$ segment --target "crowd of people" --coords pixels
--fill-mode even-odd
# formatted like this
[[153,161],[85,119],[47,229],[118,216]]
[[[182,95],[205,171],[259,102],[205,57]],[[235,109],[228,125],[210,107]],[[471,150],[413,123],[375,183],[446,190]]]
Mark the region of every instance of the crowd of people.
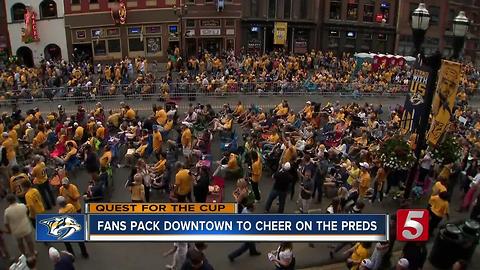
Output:
[[[51,60],[42,61],[40,65],[35,67],[28,67],[12,64],[0,71],[0,92],[3,99],[32,99],[41,97],[48,98],[71,96],[86,98],[96,98],[100,96],[125,95],[124,96],[158,94],[167,97],[189,93],[217,93],[225,94],[231,92],[262,93],[308,92],[326,92],[391,93],[406,92],[412,68],[407,64],[402,66],[385,66],[375,67],[369,62],[358,62],[352,55],[346,54],[336,56],[332,52],[313,51],[300,55],[293,55],[279,50],[266,54],[255,54],[244,52],[236,56],[233,51],[227,51],[214,55],[204,51],[186,59],[181,58],[179,50],[175,50],[165,66],[155,61],[148,61],[144,58],[127,58],[115,63],[94,65],[86,60],[74,62]],[[478,88],[479,71],[471,64],[465,64],[462,88],[472,93]]]
[[[0,120],[0,170],[2,178],[1,194],[9,202],[4,214],[5,226],[1,234],[10,234],[17,240],[19,250],[33,265],[37,255],[32,236],[36,216],[49,210],[61,213],[81,213],[83,202],[110,201],[111,185],[120,180],[113,178],[115,170],[131,169],[124,192],[129,192],[132,202],[150,202],[153,190],[164,191],[168,200],[176,202],[198,202],[233,201],[238,204],[239,213],[266,212],[284,213],[289,198],[296,203],[299,213],[308,214],[313,203],[328,202],[325,213],[361,213],[367,203],[381,207],[381,202],[385,197],[400,198],[408,172],[391,168],[382,162],[378,155],[383,142],[392,137],[410,139],[407,135],[399,133],[400,118],[403,113],[402,105],[387,109],[380,104],[348,104],[307,102],[303,109],[295,111],[286,99],[269,112],[256,105],[247,105],[240,102],[234,105],[226,104],[217,112],[208,104],[191,104],[185,114],[180,113],[174,101],[169,101],[162,105],[154,105],[151,114],[142,117],[128,104],[121,102],[118,110],[107,113],[100,102],[91,112],[79,106],[76,114],[68,115],[60,104],[54,112],[42,112],[35,108],[26,112],[15,110],[10,114],[3,114]],[[461,157],[456,163],[444,164],[434,159],[428,150],[420,158],[419,174],[415,186],[421,187],[429,198],[425,205],[430,211],[430,229],[433,236],[440,222],[448,217],[450,204],[455,185],[461,185],[464,195],[460,211],[470,211],[472,218],[478,220],[480,213],[480,172],[478,164],[480,113],[468,107],[468,102],[459,102],[449,132],[460,139]],[[332,246],[330,254],[332,258],[342,249],[348,258],[346,262],[349,268],[367,270],[386,269],[395,239],[395,229],[391,229],[390,241],[379,243],[346,243]],[[173,262],[166,267],[173,269],[213,269],[203,253],[205,245],[201,243],[191,244],[177,242],[164,256],[174,254]],[[425,249],[426,242],[404,246],[403,255],[395,267],[399,270],[420,270],[427,254],[413,251]],[[296,262],[292,243],[281,243],[278,249],[267,254],[275,269],[295,269]],[[51,250],[50,256],[55,263],[73,264],[73,260],[64,253],[75,254],[71,243],[65,243],[66,251]],[[232,262],[247,250],[252,257],[261,254],[254,243],[248,242],[229,254],[228,259]],[[85,170],[90,177],[87,190],[79,190],[78,182],[72,181],[80,170]],[[304,76],[299,68],[294,73],[288,67],[295,58],[288,58],[285,67],[286,76]],[[254,63],[246,69],[255,74],[270,74],[263,68]],[[260,183],[271,174],[273,181],[269,190],[260,191]],[[227,184],[236,185],[232,195],[221,193]],[[79,246],[84,259],[89,257],[86,245],[80,242]],[[223,152],[219,158],[211,150],[218,149],[218,143]],[[2,256],[9,257],[9,251],[1,244]],[[278,72],[282,69],[277,67],[270,72]]]

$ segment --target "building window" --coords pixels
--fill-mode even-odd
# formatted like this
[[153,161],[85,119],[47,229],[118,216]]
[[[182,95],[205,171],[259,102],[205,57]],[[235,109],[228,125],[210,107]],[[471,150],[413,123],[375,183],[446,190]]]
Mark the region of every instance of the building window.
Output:
[[284,19],[290,19],[291,17],[291,9],[292,1],[290,0],[284,0]]
[[195,0],[187,0],[187,2],[186,0],[187,4],[195,4]]
[[77,39],[85,39],[86,37],[86,31],[84,30],[78,30],[75,32],[76,38]]
[[55,1],[51,0],[44,0],[40,5],[40,12],[41,18],[48,18],[57,17],[57,7]]
[[364,33],[361,35],[364,40],[371,40],[372,38],[372,33]]
[[194,28],[196,23],[195,24],[195,20],[191,19],[187,19],[186,22],[186,27],[190,28]]
[[[382,2],[380,5],[380,13],[378,17],[381,18],[380,22],[384,23],[382,22],[388,23],[388,21],[390,18],[390,3],[383,1]],[[415,6],[416,9],[418,7],[418,3],[416,8]]]
[[234,27],[235,25],[235,20],[233,19],[226,19],[225,22],[225,26],[228,27]]
[[330,38],[331,37],[339,37],[340,35],[339,31],[337,30],[330,30],[328,34]]
[[140,26],[136,27],[129,27],[127,31],[128,33],[128,35],[137,35],[141,34],[142,30]]
[[258,4],[258,0],[250,0],[250,16],[253,17],[258,17],[259,15]]
[[201,20],[200,25],[203,27],[220,27],[221,25],[221,24],[220,20],[214,19],[207,19],[205,20]]
[[364,5],[363,20],[365,22],[373,22],[374,20],[374,12],[375,6],[371,4],[366,4]]
[[147,39],[146,37],[147,50],[147,54],[157,54],[161,52],[161,38],[159,37],[148,37]]
[[268,17],[271,18],[276,18],[276,2],[278,1],[274,0],[269,0],[268,3]]
[[345,33],[346,37],[346,38],[351,39],[356,39],[357,35],[358,34],[354,31],[348,31]]
[[12,17],[12,21],[20,21],[24,20],[24,15],[26,8],[27,7],[23,4],[21,3],[17,3],[13,5],[11,9]]
[[98,0],[90,0],[90,4],[98,4]]
[[[387,35],[383,33],[379,33],[377,36],[377,39],[380,40],[386,41],[387,39]],[[407,36],[410,37],[412,36]]]
[[428,8],[430,15],[430,25],[437,25],[439,24],[439,20],[440,8],[437,6],[429,6]]
[[111,53],[120,53],[121,51],[121,44],[120,39],[110,39],[112,40],[108,40],[108,52]]
[[304,19],[308,19],[308,0],[300,0],[300,18]]
[[72,0],[71,3],[73,5],[79,5],[80,4],[80,0]]
[[330,19],[340,20],[341,18],[342,3],[339,1],[331,1],[330,4]]
[[358,20],[358,0],[350,0],[347,5],[347,20],[351,20],[355,21]]
[[92,38],[98,38],[102,36],[103,32],[103,30],[99,29],[93,29],[92,28],[91,33]]
[[129,51],[134,52],[140,51],[144,51],[144,41],[139,38],[130,38],[128,41],[129,47]]
[[213,3],[213,0],[205,0],[205,3]]
[[94,55],[97,56],[103,56],[107,55],[107,51],[106,42],[105,40],[95,40],[97,41],[93,41]]

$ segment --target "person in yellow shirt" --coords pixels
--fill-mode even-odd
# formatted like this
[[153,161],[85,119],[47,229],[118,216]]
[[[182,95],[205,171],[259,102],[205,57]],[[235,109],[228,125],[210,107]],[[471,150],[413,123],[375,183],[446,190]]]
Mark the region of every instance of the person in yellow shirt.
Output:
[[158,157],[158,161],[150,170],[158,176],[162,175],[165,172],[166,168],[166,160],[163,154],[160,152]]
[[285,140],[285,150],[283,151],[280,163],[282,163],[279,165],[282,165],[288,162],[292,162],[295,158],[296,160],[297,153],[296,149],[293,143],[292,144],[289,140]]
[[9,137],[12,139],[14,148],[16,149],[19,146],[18,137],[17,131],[12,127],[14,126],[11,126],[8,133]]
[[99,158],[100,167],[105,169],[109,168],[112,160],[112,153],[109,145],[107,145],[104,147],[104,151],[100,159]]
[[55,198],[50,187],[46,170],[46,166],[43,161],[43,157],[39,155],[35,155],[33,161],[32,165],[33,169],[31,174],[33,178],[33,183],[36,187],[40,193],[43,199],[45,206],[47,210],[51,209],[52,205],[55,205]]
[[132,185],[129,188],[131,195],[131,201],[135,203],[143,203],[146,201],[145,194],[145,189],[143,183],[143,178],[142,174],[138,173],[134,175],[134,181]]
[[430,235],[433,235],[434,230],[435,230],[444,217],[449,218],[449,211],[448,192],[444,191],[437,195],[433,196],[429,199],[429,206],[430,204],[429,210],[430,214],[429,227]]
[[371,242],[361,242],[357,243],[351,248],[345,251],[344,254],[347,254],[351,253],[350,257],[347,260],[347,265],[351,265],[350,270],[355,270],[359,269],[360,263],[361,265],[362,260],[367,259],[369,256],[369,250],[371,246]]
[[167,114],[165,110],[161,107],[157,107],[156,109],[155,116],[157,123],[162,126],[165,125],[165,124],[167,120]]
[[369,165],[369,164],[365,162],[361,162],[363,163],[360,163],[360,167],[361,171],[359,175],[359,197],[361,198],[365,198],[367,190],[370,188],[371,182],[371,177],[369,171],[368,173]]
[[263,167],[262,162],[258,155],[257,151],[252,151],[251,154],[252,165],[251,172],[252,176],[251,177],[251,182],[252,190],[255,196],[255,201],[258,202],[261,200],[261,197],[259,189],[259,183],[262,177],[262,173]]
[[22,183],[22,186],[25,191],[26,190],[25,198],[27,209],[28,207],[29,213],[29,217],[34,227],[36,226],[36,222],[35,222],[37,214],[41,214],[45,212],[45,209],[43,203],[42,198],[38,190],[37,189],[32,187],[32,183],[30,181],[26,181]]
[[173,127],[173,118],[172,120],[169,116],[169,118],[163,127],[163,131],[168,133]]
[[8,161],[9,161],[9,166],[13,166],[17,164],[16,157],[15,149],[14,148],[14,144],[12,138],[10,138],[8,133],[3,131],[2,136],[4,140],[2,144],[2,146],[6,149],[6,153]]
[[45,132],[45,126],[43,125],[39,125],[38,127],[38,131],[32,142],[32,147],[37,150],[41,150],[46,146],[45,144],[47,140],[47,138]]
[[161,134],[158,128],[156,127],[155,126],[153,133],[153,141],[152,139],[153,146],[153,150],[157,158],[161,151],[162,147],[163,139]]
[[116,128],[119,128],[120,124],[121,116],[122,118],[121,113],[117,112],[113,113],[114,112],[110,111],[110,114],[107,119],[107,123],[112,126]]
[[136,114],[135,110],[134,110],[127,105],[125,106],[126,114],[125,112],[125,117],[127,120],[132,121],[136,119]]
[[9,180],[9,184],[10,190],[17,198],[21,203],[26,204],[25,199],[25,195],[27,191],[23,187],[23,182],[30,182],[29,176],[20,170],[20,166],[16,165],[15,164],[12,168],[12,175]]
[[239,101],[233,113],[233,115],[238,117],[238,116],[242,115],[245,111],[245,109],[241,101]]
[[347,179],[348,184],[351,185],[352,185],[353,182],[358,181],[360,175],[360,171],[361,171],[356,162],[352,162],[352,165],[349,171],[349,176]]
[[83,141],[84,133],[84,129],[81,125],[80,127],[76,121],[74,124],[75,132],[74,130],[74,135],[73,139],[78,143],[76,144],[81,144]]
[[56,200],[59,207],[58,212],[60,214],[73,214],[77,213],[77,212],[75,208],[72,204],[66,202],[66,198],[62,196],[58,196]]
[[191,156],[192,152],[192,134],[190,129],[185,125],[183,125],[182,128],[181,138],[181,142],[183,149],[183,154],[187,159]]
[[186,202],[188,197],[188,201],[192,201],[190,196],[192,183],[192,177],[189,170],[185,168],[185,167],[182,163],[178,163],[177,162],[176,167],[178,171],[175,176],[175,178],[174,193],[178,202]]
[[102,124],[101,122],[97,122],[96,138],[102,142],[104,141],[106,133],[105,135],[105,129]]
[[229,114],[226,117],[220,120],[218,119],[214,119],[213,124],[214,124],[213,129],[213,131],[222,131],[227,130],[225,131],[231,130],[233,123],[233,116]]
[[71,181],[66,177],[61,180],[62,185],[59,190],[59,195],[64,197],[65,198],[67,203],[72,204],[75,208],[76,213],[81,213],[81,204],[80,202],[81,196],[79,192],[77,187],[73,184],[69,182]]
[[281,117],[283,117],[287,115],[289,111],[289,108],[287,103],[286,105],[282,105],[276,112],[276,116]]
[[438,181],[434,184],[432,188],[432,192],[431,196],[434,196],[439,194],[442,192],[446,192],[447,190],[447,180],[443,176],[439,176]]

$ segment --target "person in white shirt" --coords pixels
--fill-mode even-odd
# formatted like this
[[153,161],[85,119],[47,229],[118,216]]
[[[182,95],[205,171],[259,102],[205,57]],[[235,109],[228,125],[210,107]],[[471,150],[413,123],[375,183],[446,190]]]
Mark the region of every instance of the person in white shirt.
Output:
[[431,157],[429,152],[427,151],[424,156],[420,161],[420,169],[419,173],[418,182],[423,183],[425,182],[426,177],[429,173],[433,164],[433,160]]
[[188,250],[188,243],[186,242],[174,242],[174,244],[173,248],[163,254],[165,257],[171,255],[173,252],[173,257],[172,264],[164,266],[168,269],[180,269],[185,261],[186,259],[187,254]]
[[6,227],[6,233],[11,234],[17,241],[18,247],[21,253],[27,256],[35,256],[37,252],[34,247],[34,242],[32,234],[33,232],[33,228],[29,219],[28,214],[28,209],[25,204],[17,203],[15,195],[11,194],[6,195],[6,199],[9,205],[5,210],[4,215],[4,223]]

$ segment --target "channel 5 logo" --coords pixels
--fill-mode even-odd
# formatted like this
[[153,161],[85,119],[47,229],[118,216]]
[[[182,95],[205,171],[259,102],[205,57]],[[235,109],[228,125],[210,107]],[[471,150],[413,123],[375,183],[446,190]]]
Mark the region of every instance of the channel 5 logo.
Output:
[[429,237],[429,214],[428,210],[424,209],[401,209],[397,211],[397,239],[400,241],[427,241]]

